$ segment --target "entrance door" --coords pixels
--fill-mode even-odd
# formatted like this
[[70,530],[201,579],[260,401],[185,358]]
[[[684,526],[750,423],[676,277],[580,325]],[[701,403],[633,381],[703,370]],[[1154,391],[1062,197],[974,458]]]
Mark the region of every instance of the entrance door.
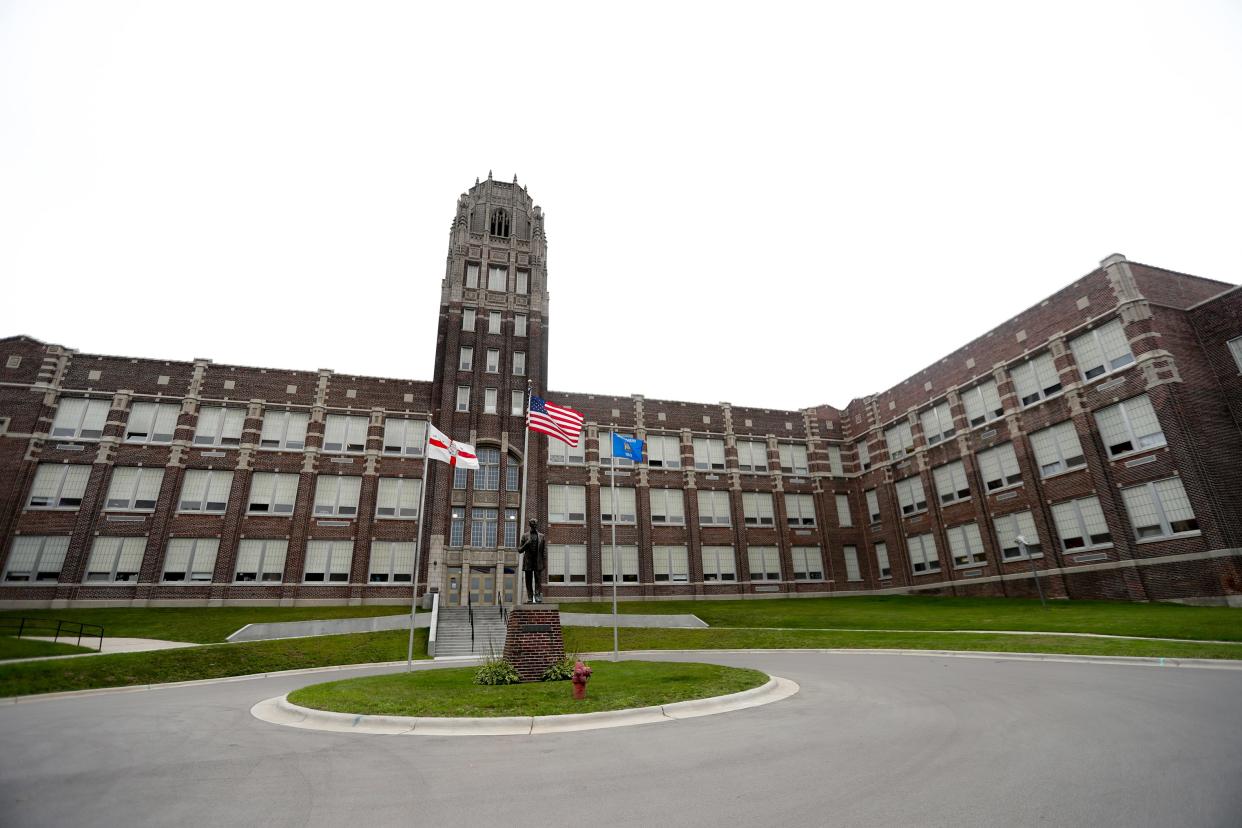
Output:
[[503,571],[503,602],[507,605],[511,605],[515,602],[516,572],[515,568],[506,566]]
[[487,606],[494,605],[496,597],[495,592],[495,569],[490,567],[482,567],[470,566],[469,581],[470,603],[475,606]]
[[448,585],[448,593],[447,606],[452,607],[460,606],[462,593],[461,586],[461,567],[449,567],[447,573],[449,582]]

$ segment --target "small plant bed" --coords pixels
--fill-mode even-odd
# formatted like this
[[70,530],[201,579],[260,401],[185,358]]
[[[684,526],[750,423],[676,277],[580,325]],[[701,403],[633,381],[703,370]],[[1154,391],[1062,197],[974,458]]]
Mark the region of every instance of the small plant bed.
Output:
[[68,655],[83,653],[94,652],[94,648],[82,647],[70,644],[25,638],[6,637],[0,637],[0,661],[16,659]]
[[482,685],[474,683],[477,667],[424,670],[314,684],[291,693],[288,700],[294,704],[320,710],[370,715],[453,717],[537,716],[607,711],[651,706],[731,694],[766,684],[769,677],[760,671],[700,663],[591,660],[592,675],[585,699],[575,702],[570,681],[549,681],[507,685]]

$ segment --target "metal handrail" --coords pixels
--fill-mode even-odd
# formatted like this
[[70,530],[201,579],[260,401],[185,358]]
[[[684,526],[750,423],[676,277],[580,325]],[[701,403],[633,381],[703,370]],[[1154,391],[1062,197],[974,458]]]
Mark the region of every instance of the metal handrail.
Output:
[[40,632],[50,632],[53,642],[58,642],[61,635],[71,638],[76,637],[76,645],[80,647],[83,636],[99,638],[95,650],[101,653],[104,630],[102,625],[68,620],[19,617],[0,617],[0,634],[10,634],[2,631],[16,628],[15,637],[19,639]]
[[467,592],[467,603],[468,615],[470,623],[471,633],[471,651],[473,654],[475,647],[475,637],[474,620],[472,604],[472,592]]

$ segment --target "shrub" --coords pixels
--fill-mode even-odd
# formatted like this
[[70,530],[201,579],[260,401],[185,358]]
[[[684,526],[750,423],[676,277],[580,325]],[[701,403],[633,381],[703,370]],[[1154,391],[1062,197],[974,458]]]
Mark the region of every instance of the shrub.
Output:
[[474,679],[474,684],[485,685],[507,685],[520,683],[520,677],[514,666],[504,658],[493,658],[486,660],[476,673]]
[[568,655],[563,657],[549,666],[544,672],[541,679],[543,681],[563,681],[572,679],[574,665],[577,659],[576,655]]

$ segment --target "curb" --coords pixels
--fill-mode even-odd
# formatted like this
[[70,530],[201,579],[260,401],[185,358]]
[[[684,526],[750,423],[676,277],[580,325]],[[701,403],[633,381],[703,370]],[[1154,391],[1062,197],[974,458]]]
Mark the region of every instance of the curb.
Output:
[[374,716],[316,710],[289,703],[287,695],[263,700],[249,710],[255,718],[268,723],[317,731],[359,733],[375,735],[454,736],[483,736],[534,735],[583,731],[677,721],[746,709],[776,702],[794,695],[800,688],[795,682],[772,675],[764,685],[730,695],[632,709],[546,716],[473,718]]

